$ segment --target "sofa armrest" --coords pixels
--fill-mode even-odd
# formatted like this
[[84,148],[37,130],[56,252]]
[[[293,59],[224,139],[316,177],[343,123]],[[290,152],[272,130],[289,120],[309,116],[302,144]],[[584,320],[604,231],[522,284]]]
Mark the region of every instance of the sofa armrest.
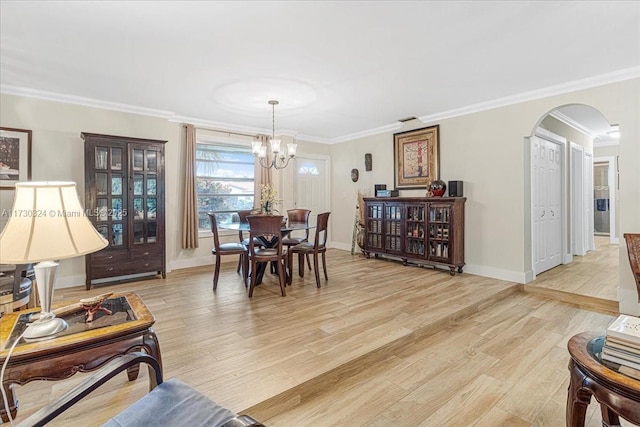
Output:
[[18,425],[20,427],[43,426],[50,421],[68,409],[77,402],[121,372],[131,367],[145,362],[150,368],[150,391],[163,382],[162,373],[162,369],[157,360],[151,356],[142,352],[132,352],[114,359],[110,361],[84,381],[66,393],[60,398],[30,416]]

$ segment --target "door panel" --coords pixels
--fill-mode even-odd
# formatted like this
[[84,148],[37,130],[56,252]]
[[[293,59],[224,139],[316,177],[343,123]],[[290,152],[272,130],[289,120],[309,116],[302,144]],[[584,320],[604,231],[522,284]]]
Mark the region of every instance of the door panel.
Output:
[[533,233],[534,253],[533,268],[536,275],[560,264],[562,259],[561,252],[562,245],[561,200],[562,184],[561,180],[562,166],[562,156],[561,145],[536,137],[532,137],[532,169],[533,173],[532,180],[535,184],[533,190],[532,200],[533,206]]
[[309,220],[311,224],[316,225],[317,214],[329,211],[327,191],[328,191],[328,180],[327,161],[322,159],[299,156],[295,158],[296,172],[294,189],[295,195],[294,200],[296,208],[303,208],[311,210],[311,214]]

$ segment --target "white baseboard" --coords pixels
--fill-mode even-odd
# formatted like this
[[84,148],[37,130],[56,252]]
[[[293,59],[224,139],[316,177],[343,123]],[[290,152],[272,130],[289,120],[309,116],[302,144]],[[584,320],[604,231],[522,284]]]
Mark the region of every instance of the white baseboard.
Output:
[[621,314],[625,314],[635,316],[640,316],[640,303],[638,303],[638,295],[636,289],[625,289],[618,287],[617,293],[619,304],[619,310]]
[[[327,242],[327,247],[346,251],[350,252],[351,250],[351,244],[344,243],[340,242]],[[355,250],[356,248],[356,253],[361,253],[360,248],[356,245]]]
[[[208,256],[180,259],[169,262],[170,270],[174,270],[187,268],[196,267],[207,265],[214,265],[215,257],[210,255]],[[237,257],[232,257],[228,256],[226,257],[221,257],[224,262],[228,261],[231,262],[232,260],[237,263]]]
[[466,264],[463,268],[464,272],[481,276],[523,284],[526,283],[527,275],[529,273],[506,270],[485,266]]
[[525,284],[535,280],[535,275],[533,271],[534,270],[529,270],[524,273],[525,275]]
[[58,277],[56,280],[55,288],[58,289],[76,287],[81,286],[85,287],[85,277],[86,279],[85,273],[81,275],[65,276]]
[[567,253],[563,255],[562,264],[568,264],[572,262],[573,262],[573,255],[569,253]]

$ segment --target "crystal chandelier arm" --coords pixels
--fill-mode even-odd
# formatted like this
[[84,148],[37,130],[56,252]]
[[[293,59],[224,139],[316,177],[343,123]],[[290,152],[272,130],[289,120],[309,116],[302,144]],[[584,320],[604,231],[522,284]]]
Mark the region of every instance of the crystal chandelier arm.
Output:
[[275,158],[273,161],[273,167],[278,170],[286,168],[289,162],[289,160],[293,158],[294,157],[287,157],[286,160],[282,157],[280,158],[282,165],[280,166],[277,165],[276,160]]
[[259,163],[262,167],[268,169],[275,165],[274,164],[275,160],[271,163],[273,164],[266,164],[262,161],[266,159],[267,158],[259,157],[258,156]]

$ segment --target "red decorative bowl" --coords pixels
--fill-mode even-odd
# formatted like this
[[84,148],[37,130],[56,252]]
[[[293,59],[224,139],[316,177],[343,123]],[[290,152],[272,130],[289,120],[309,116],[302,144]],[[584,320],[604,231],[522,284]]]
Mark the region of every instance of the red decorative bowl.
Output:
[[438,180],[434,180],[430,185],[430,189],[432,193],[435,197],[442,197],[444,194],[446,190],[446,184],[444,181]]

